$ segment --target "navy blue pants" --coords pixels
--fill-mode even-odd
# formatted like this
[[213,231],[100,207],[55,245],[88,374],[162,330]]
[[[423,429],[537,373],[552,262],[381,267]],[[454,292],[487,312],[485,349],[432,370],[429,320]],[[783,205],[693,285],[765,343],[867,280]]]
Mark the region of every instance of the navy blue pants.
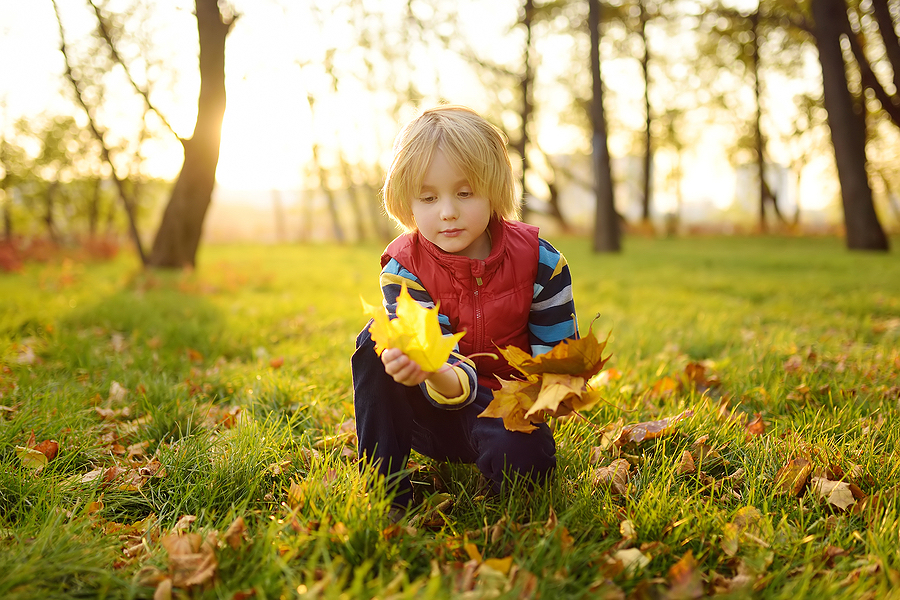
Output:
[[474,402],[461,409],[435,407],[418,386],[410,387],[397,383],[385,371],[384,366],[376,352],[367,326],[358,336],[356,350],[351,360],[354,390],[354,401],[360,458],[375,465],[379,472],[387,478],[395,493],[394,504],[407,506],[412,498],[410,480],[402,473],[406,468],[411,449],[436,460],[474,463],[491,485],[494,492],[499,494],[506,478],[519,474],[537,482],[550,474],[556,465],[555,444],[552,433],[546,424],[540,424],[538,430],[528,433],[506,431],[500,418],[477,418],[493,398],[492,390],[479,385]]

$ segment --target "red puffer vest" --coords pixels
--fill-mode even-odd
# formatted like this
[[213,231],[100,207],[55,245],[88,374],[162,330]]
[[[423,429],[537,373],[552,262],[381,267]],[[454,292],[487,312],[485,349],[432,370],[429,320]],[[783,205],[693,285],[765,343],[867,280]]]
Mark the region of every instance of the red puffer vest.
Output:
[[483,261],[444,252],[417,232],[402,235],[389,244],[381,258],[382,267],[392,258],[417,276],[434,301],[440,303],[440,312],[449,318],[453,332],[467,331],[459,343],[460,352],[466,356],[482,352],[491,352],[499,356],[499,361],[488,357],[473,357],[480,384],[495,390],[501,388],[494,375],[508,379],[519,373],[497,353],[497,347],[516,346],[530,354],[528,322],[539,258],[538,228],[527,224],[493,219],[489,226],[492,242],[491,254]]

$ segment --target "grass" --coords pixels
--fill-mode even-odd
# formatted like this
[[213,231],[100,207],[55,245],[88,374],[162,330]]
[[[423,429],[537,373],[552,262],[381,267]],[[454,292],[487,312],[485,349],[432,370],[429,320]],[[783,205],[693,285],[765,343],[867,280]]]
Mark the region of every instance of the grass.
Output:
[[[364,323],[358,296],[376,302],[378,247],[220,246],[203,248],[197,273],[141,273],[128,256],[101,265],[60,262],[28,266],[20,273],[0,278],[0,598],[151,598],[167,577],[175,579],[175,597],[224,598],[670,597],[888,597],[900,582],[898,415],[900,400],[900,264],[895,255],[849,254],[835,238],[631,239],[620,256],[593,255],[584,239],[553,239],[572,265],[581,328],[609,338],[611,374],[603,386],[608,401],[578,417],[554,421],[560,466],[552,483],[531,493],[519,486],[500,498],[473,497],[479,478],[470,465],[441,465],[415,455],[420,512],[406,527],[389,525],[384,489],[355,463],[349,360],[356,334]],[[184,515],[197,517],[179,526],[201,538],[217,535],[214,575],[187,589],[185,567],[163,547]],[[856,484],[857,502],[843,511],[823,499],[808,482],[797,494],[780,492],[778,472],[794,458],[808,459],[813,476]],[[690,408],[694,413],[656,438],[620,446],[608,442],[617,425],[667,418]],[[35,442],[56,440],[59,453],[37,474],[19,458],[33,433]],[[631,475],[623,494],[598,478],[598,470],[620,457],[628,461]],[[247,529],[235,539],[225,533],[239,516]],[[698,460],[698,472],[684,472],[685,451]],[[754,436],[746,426],[758,413],[765,429]],[[685,369],[702,363],[703,375],[690,382]]]

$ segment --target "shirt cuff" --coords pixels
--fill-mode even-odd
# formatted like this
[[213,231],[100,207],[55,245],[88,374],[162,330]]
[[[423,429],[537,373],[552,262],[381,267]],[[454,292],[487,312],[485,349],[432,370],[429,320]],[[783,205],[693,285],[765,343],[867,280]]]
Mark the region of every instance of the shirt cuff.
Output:
[[465,403],[469,398],[471,390],[469,379],[464,370],[454,365],[452,368],[456,374],[462,387],[462,393],[458,396],[452,398],[448,398],[434,389],[426,379],[425,383],[429,396],[436,402],[442,405],[453,406]]

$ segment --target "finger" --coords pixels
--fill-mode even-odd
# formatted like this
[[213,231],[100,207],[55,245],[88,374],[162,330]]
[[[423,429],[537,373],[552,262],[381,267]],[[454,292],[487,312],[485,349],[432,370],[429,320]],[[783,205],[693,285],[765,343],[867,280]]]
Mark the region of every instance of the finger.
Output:
[[394,348],[389,348],[382,351],[381,358],[382,362],[386,365],[396,359],[404,354],[398,349]]

